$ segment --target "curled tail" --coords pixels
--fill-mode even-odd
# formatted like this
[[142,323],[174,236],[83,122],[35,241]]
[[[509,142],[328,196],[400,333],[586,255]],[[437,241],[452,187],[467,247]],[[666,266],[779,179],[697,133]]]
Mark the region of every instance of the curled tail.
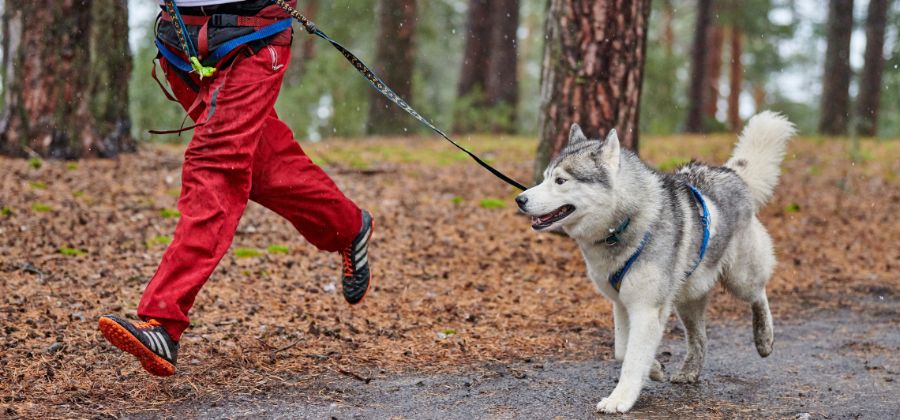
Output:
[[780,164],[784,157],[787,141],[796,134],[795,125],[780,114],[769,111],[764,111],[751,118],[741,134],[731,157],[725,165],[733,170],[747,183],[753,197],[755,208],[760,208],[772,197],[780,172]]

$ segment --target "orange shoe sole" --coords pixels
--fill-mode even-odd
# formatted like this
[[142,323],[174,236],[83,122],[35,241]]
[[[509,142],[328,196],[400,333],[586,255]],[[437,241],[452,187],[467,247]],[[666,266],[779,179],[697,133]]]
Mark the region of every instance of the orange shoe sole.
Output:
[[99,323],[99,329],[106,339],[112,344],[118,348],[138,358],[143,368],[152,375],[165,377],[166,376],[172,376],[175,372],[175,366],[169,362],[155,354],[126,329],[116,322],[110,319],[104,318],[100,318]]

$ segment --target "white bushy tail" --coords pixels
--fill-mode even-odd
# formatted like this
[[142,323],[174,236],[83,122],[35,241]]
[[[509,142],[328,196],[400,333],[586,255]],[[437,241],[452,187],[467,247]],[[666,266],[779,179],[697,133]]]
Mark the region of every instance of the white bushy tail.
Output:
[[757,209],[763,206],[772,196],[780,174],[780,165],[785,153],[787,141],[796,134],[796,130],[794,124],[780,114],[769,111],[763,111],[750,119],[740,136],[732,156],[725,165],[734,170],[748,185],[754,200],[754,204]]

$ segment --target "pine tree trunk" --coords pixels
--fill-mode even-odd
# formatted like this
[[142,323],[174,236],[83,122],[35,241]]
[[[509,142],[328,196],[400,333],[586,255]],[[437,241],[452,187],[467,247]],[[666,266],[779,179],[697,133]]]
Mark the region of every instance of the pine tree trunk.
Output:
[[483,75],[489,66],[489,61],[491,33],[491,4],[489,0],[470,0],[465,34],[466,40],[463,60],[458,89],[458,96],[463,97],[477,90],[483,93],[485,88]]
[[849,88],[851,73],[849,58],[851,37],[853,26],[853,0],[831,0],[829,10],[827,45],[824,76],[822,81],[823,87],[819,128],[819,132],[823,134],[838,135],[847,134],[849,110]]
[[535,162],[535,179],[539,180],[546,165],[566,144],[571,123],[579,123],[590,138],[603,138],[613,128],[617,129],[623,145],[637,152],[639,109],[650,5],[650,0],[600,2],[588,0],[551,0],[547,17],[541,88],[540,141]]
[[712,0],[698,0],[697,15],[691,58],[691,78],[688,96],[689,106],[685,130],[690,133],[699,133],[703,131],[704,90],[706,78],[706,67],[708,40],[708,30],[711,20]]
[[499,132],[514,132],[516,109],[518,97],[517,56],[517,32],[519,24],[519,0],[491,0],[491,14],[492,28],[490,42],[490,51],[487,69],[482,70],[485,78],[485,93],[488,106],[496,110],[500,110],[502,115],[497,116],[501,121],[496,121],[492,131]]
[[96,141],[100,143],[95,153],[103,157],[112,157],[122,152],[134,152],[137,147],[130,134],[131,126],[128,89],[132,66],[132,58],[129,45],[128,9],[127,0],[93,0],[92,10],[91,45],[91,112],[94,118]]
[[882,76],[885,60],[883,51],[885,36],[885,28],[890,0],[870,0],[866,25],[866,42],[865,61],[861,76],[858,102],[859,122],[857,128],[859,134],[865,136],[875,136],[877,132]]
[[[396,93],[407,101],[411,101],[413,73],[415,62],[416,0],[380,0],[378,4],[379,34],[375,62],[375,70]],[[392,135],[408,133],[413,121],[403,112],[378,92],[372,90],[366,132],[371,135]]]
[[707,68],[705,73],[706,77],[706,91],[704,99],[704,113],[707,119],[715,121],[717,117],[719,94],[719,83],[721,74],[723,49],[724,43],[724,30],[722,26],[718,25],[712,25],[709,29],[708,39],[709,43],[706,60]]
[[4,41],[8,58],[5,85],[5,106],[0,125],[0,153],[22,157],[34,154],[47,158],[72,159],[87,157],[110,157],[135,148],[130,136],[127,92],[131,63],[128,46],[126,1],[98,0],[97,7],[92,0],[65,0],[49,3],[21,0],[10,0],[5,3],[6,22]]
[[730,40],[730,60],[729,90],[727,120],[730,129],[735,132],[739,131],[742,125],[740,114],[740,99],[742,84],[743,69],[742,66],[743,34],[739,27],[734,25],[731,27]]
[[[304,31],[297,31],[294,36],[294,41],[292,48],[291,62],[285,74],[285,85],[290,86],[295,86],[301,83],[304,75],[307,69],[307,63],[315,57],[316,45],[319,41],[318,37],[310,35]],[[319,0],[307,0],[302,3],[303,7],[302,12],[311,20],[315,22],[317,18],[319,7]]]
[[671,0],[663,0],[663,9],[664,13],[663,20],[663,34],[662,38],[666,55],[666,57],[672,57],[674,48],[674,31],[673,27],[675,10]]

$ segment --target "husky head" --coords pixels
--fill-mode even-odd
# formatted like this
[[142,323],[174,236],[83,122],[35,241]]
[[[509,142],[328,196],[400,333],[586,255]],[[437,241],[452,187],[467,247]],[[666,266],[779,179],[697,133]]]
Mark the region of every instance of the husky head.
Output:
[[544,172],[544,179],[542,183],[529,189],[518,196],[516,201],[521,211],[532,217],[532,228],[538,231],[558,227],[575,237],[592,235],[593,226],[603,226],[613,219],[616,196],[613,189],[621,164],[620,144],[616,131],[612,130],[604,141],[589,140],[577,124],[572,124],[568,144],[557,157],[552,160]]

